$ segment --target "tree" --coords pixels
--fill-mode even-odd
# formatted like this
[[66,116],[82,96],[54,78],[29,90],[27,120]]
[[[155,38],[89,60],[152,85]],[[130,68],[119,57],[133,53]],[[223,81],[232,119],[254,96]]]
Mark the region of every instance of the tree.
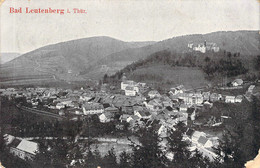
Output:
[[1,161],[3,156],[6,149],[5,140],[3,135],[1,131],[0,133],[0,161]]
[[69,149],[68,142],[65,140],[61,139],[57,138],[59,139],[53,139],[51,142],[42,144],[43,143],[40,143],[38,155],[37,153],[35,159],[35,164],[37,164],[33,167],[66,167],[64,166],[70,163],[70,159],[68,158],[67,157],[69,153],[68,150]]
[[189,142],[183,140],[183,136],[184,134],[185,128],[183,123],[178,123],[175,130],[170,130],[170,134],[167,138],[169,148],[169,152],[172,152],[174,156],[171,164],[172,166],[173,167],[178,168],[185,167],[189,167],[190,163],[189,162],[191,155],[191,153],[188,148],[190,146]]
[[148,127],[150,128],[143,128],[138,131],[138,139],[140,143],[141,144],[131,144],[133,152],[132,157],[132,167],[152,168],[162,168],[166,167],[167,161],[167,159],[165,155],[162,151],[162,147],[159,145],[161,141],[157,133],[153,127]]
[[130,162],[131,157],[129,153],[128,155],[124,150],[120,155],[120,157],[119,168],[130,168],[131,167]]
[[258,55],[256,61],[255,68],[256,70],[260,70],[260,55]]
[[105,156],[103,160],[103,166],[100,167],[104,167],[111,168],[109,167],[113,168],[117,168],[118,166],[115,153],[114,148],[111,148]]
[[189,164],[193,166],[195,168],[211,168],[210,166],[212,163],[211,164],[209,158],[203,156],[203,154],[196,149],[189,162]]
[[210,62],[210,58],[208,57],[207,57],[203,60],[207,63]]
[[[89,149],[85,159],[85,167],[88,168],[95,168],[99,166],[100,166],[101,157],[99,152],[98,151],[94,151],[96,152],[94,153]],[[98,149],[94,149],[96,150]]]
[[108,75],[106,73],[103,77],[103,83],[107,83],[108,81]]
[[252,98],[252,120],[253,124],[252,124],[254,127],[254,132],[253,136],[254,135],[253,143],[252,145],[254,146],[253,150],[254,148],[254,152],[255,156],[257,154],[259,149],[260,149],[259,138],[260,140],[260,130],[259,132],[260,128],[260,102],[258,97],[254,96]]

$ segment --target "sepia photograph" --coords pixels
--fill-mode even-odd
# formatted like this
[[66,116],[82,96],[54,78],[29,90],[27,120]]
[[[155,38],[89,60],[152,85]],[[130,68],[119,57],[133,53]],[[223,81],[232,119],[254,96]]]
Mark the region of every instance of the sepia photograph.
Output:
[[260,168],[260,0],[98,0],[0,0],[0,168]]

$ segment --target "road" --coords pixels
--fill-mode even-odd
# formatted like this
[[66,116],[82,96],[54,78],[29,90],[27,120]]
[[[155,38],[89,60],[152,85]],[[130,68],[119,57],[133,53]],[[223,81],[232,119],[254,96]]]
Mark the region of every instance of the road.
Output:
[[41,110],[30,108],[23,106],[18,106],[17,104],[17,108],[18,108],[27,112],[33,113],[36,114],[45,116],[54,118],[59,119],[65,119],[66,117],[61,116],[57,114]]
[[[113,143],[125,145],[131,145],[131,142],[126,138],[90,138],[91,140],[95,140],[99,142],[106,143]],[[31,140],[43,139],[50,140],[58,139],[58,137],[19,137],[17,138],[28,140],[30,141]],[[77,139],[82,140],[88,140],[88,137],[80,137]],[[65,140],[70,138],[66,137],[63,137],[61,138]]]
[[36,65],[38,66],[34,68],[35,70],[41,72],[49,74],[51,74],[54,79],[54,80],[58,80],[55,75],[47,71],[42,70],[40,67],[40,64],[36,59],[34,60]]

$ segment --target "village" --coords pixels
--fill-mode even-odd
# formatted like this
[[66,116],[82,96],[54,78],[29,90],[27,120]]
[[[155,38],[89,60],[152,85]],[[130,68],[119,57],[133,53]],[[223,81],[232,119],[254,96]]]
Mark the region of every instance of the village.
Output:
[[[144,127],[148,127],[154,125],[159,136],[162,140],[162,146],[167,147],[165,140],[168,135],[169,130],[175,130],[175,126],[182,121],[186,126],[187,130],[183,139],[191,143],[190,152],[197,150],[212,160],[217,156],[212,148],[218,146],[218,140],[222,138],[221,131],[221,125],[227,120],[233,119],[227,114],[222,114],[208,115],[206,112],[213,108],[216,102],[231,104],[241,103],[243,101],[251,101],[250,96],[253,92],[255,85],[250,85],[244,94],[234,95],[225,95],[215,92],[211,92],[209,88],[197,90],[186,90],[183,85],[179,85],[170,89],[167,93],[160,93],[156,90],[151,88],[145,83],[138,83],[131,80],[127,80],[125,76],[117,90],[115,86],[110,86],[104,83],[99,89],[89,88],[86,89],[82,88],[77,90],[56,88],[30,88],[20,89],[12,88],[0,89],[1,96],[7,97],[10,101],[17,99],[26,100],[19,103],[17,107],[22,107],[29,112],[37,112],[37,115],[46,115],[50,117],[56,117],[60,119],[68,119],[74,121],[82,120],[87,116],[97,116],[100,123],[104,123],[117,122],[117,128],[122,129],[124,123],[128,123],[128,132],[135,132]],[[32,158],[37,152],[37,143],[32,141],[6,134],[7,145],[11,146],[11,153],[23,159],[28,158]],[[235,79],[231,84],[230,89],[240,89],[245,87],[242,79]],[[169,159],[173,159],[173,154],[167,153]],[[212,131],[213,129],[218,131]]]

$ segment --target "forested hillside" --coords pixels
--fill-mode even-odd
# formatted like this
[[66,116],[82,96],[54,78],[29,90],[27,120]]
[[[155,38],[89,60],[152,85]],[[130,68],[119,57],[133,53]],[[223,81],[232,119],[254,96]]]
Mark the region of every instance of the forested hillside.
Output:
[[[248,57],[239,55],[241,53],[234,53],[223,51],[217,53],[211,52],[205,54],[198,52],[181,53],[171,52],[168,50],[163,50],[150,55],[146,59],[142,59],[131,64],[127,66],[110,77],[105,79],[105,81],[110,82],[115,82],[121,78],[124,73],[125,75],[131,79],[138,81],[148,82],[150,81],[157,82],[161,84],[165,83],[170,85],[173,84],[183,84],[190,85],[194,88],[210,82],[210,81],[214,80],[219,77],[220,78],[224,77],[231,78],[242,75],[245,79],[252,80],[256,79],[260,76],[257,72],[257,61],[260,57],[254,56]],[[188,76],[188,80],[181,80],[186,78]],[[193,78],[191,77],[195,77],[193,80],[189,80]],[[194,85],[192,83],[195,81]]]

